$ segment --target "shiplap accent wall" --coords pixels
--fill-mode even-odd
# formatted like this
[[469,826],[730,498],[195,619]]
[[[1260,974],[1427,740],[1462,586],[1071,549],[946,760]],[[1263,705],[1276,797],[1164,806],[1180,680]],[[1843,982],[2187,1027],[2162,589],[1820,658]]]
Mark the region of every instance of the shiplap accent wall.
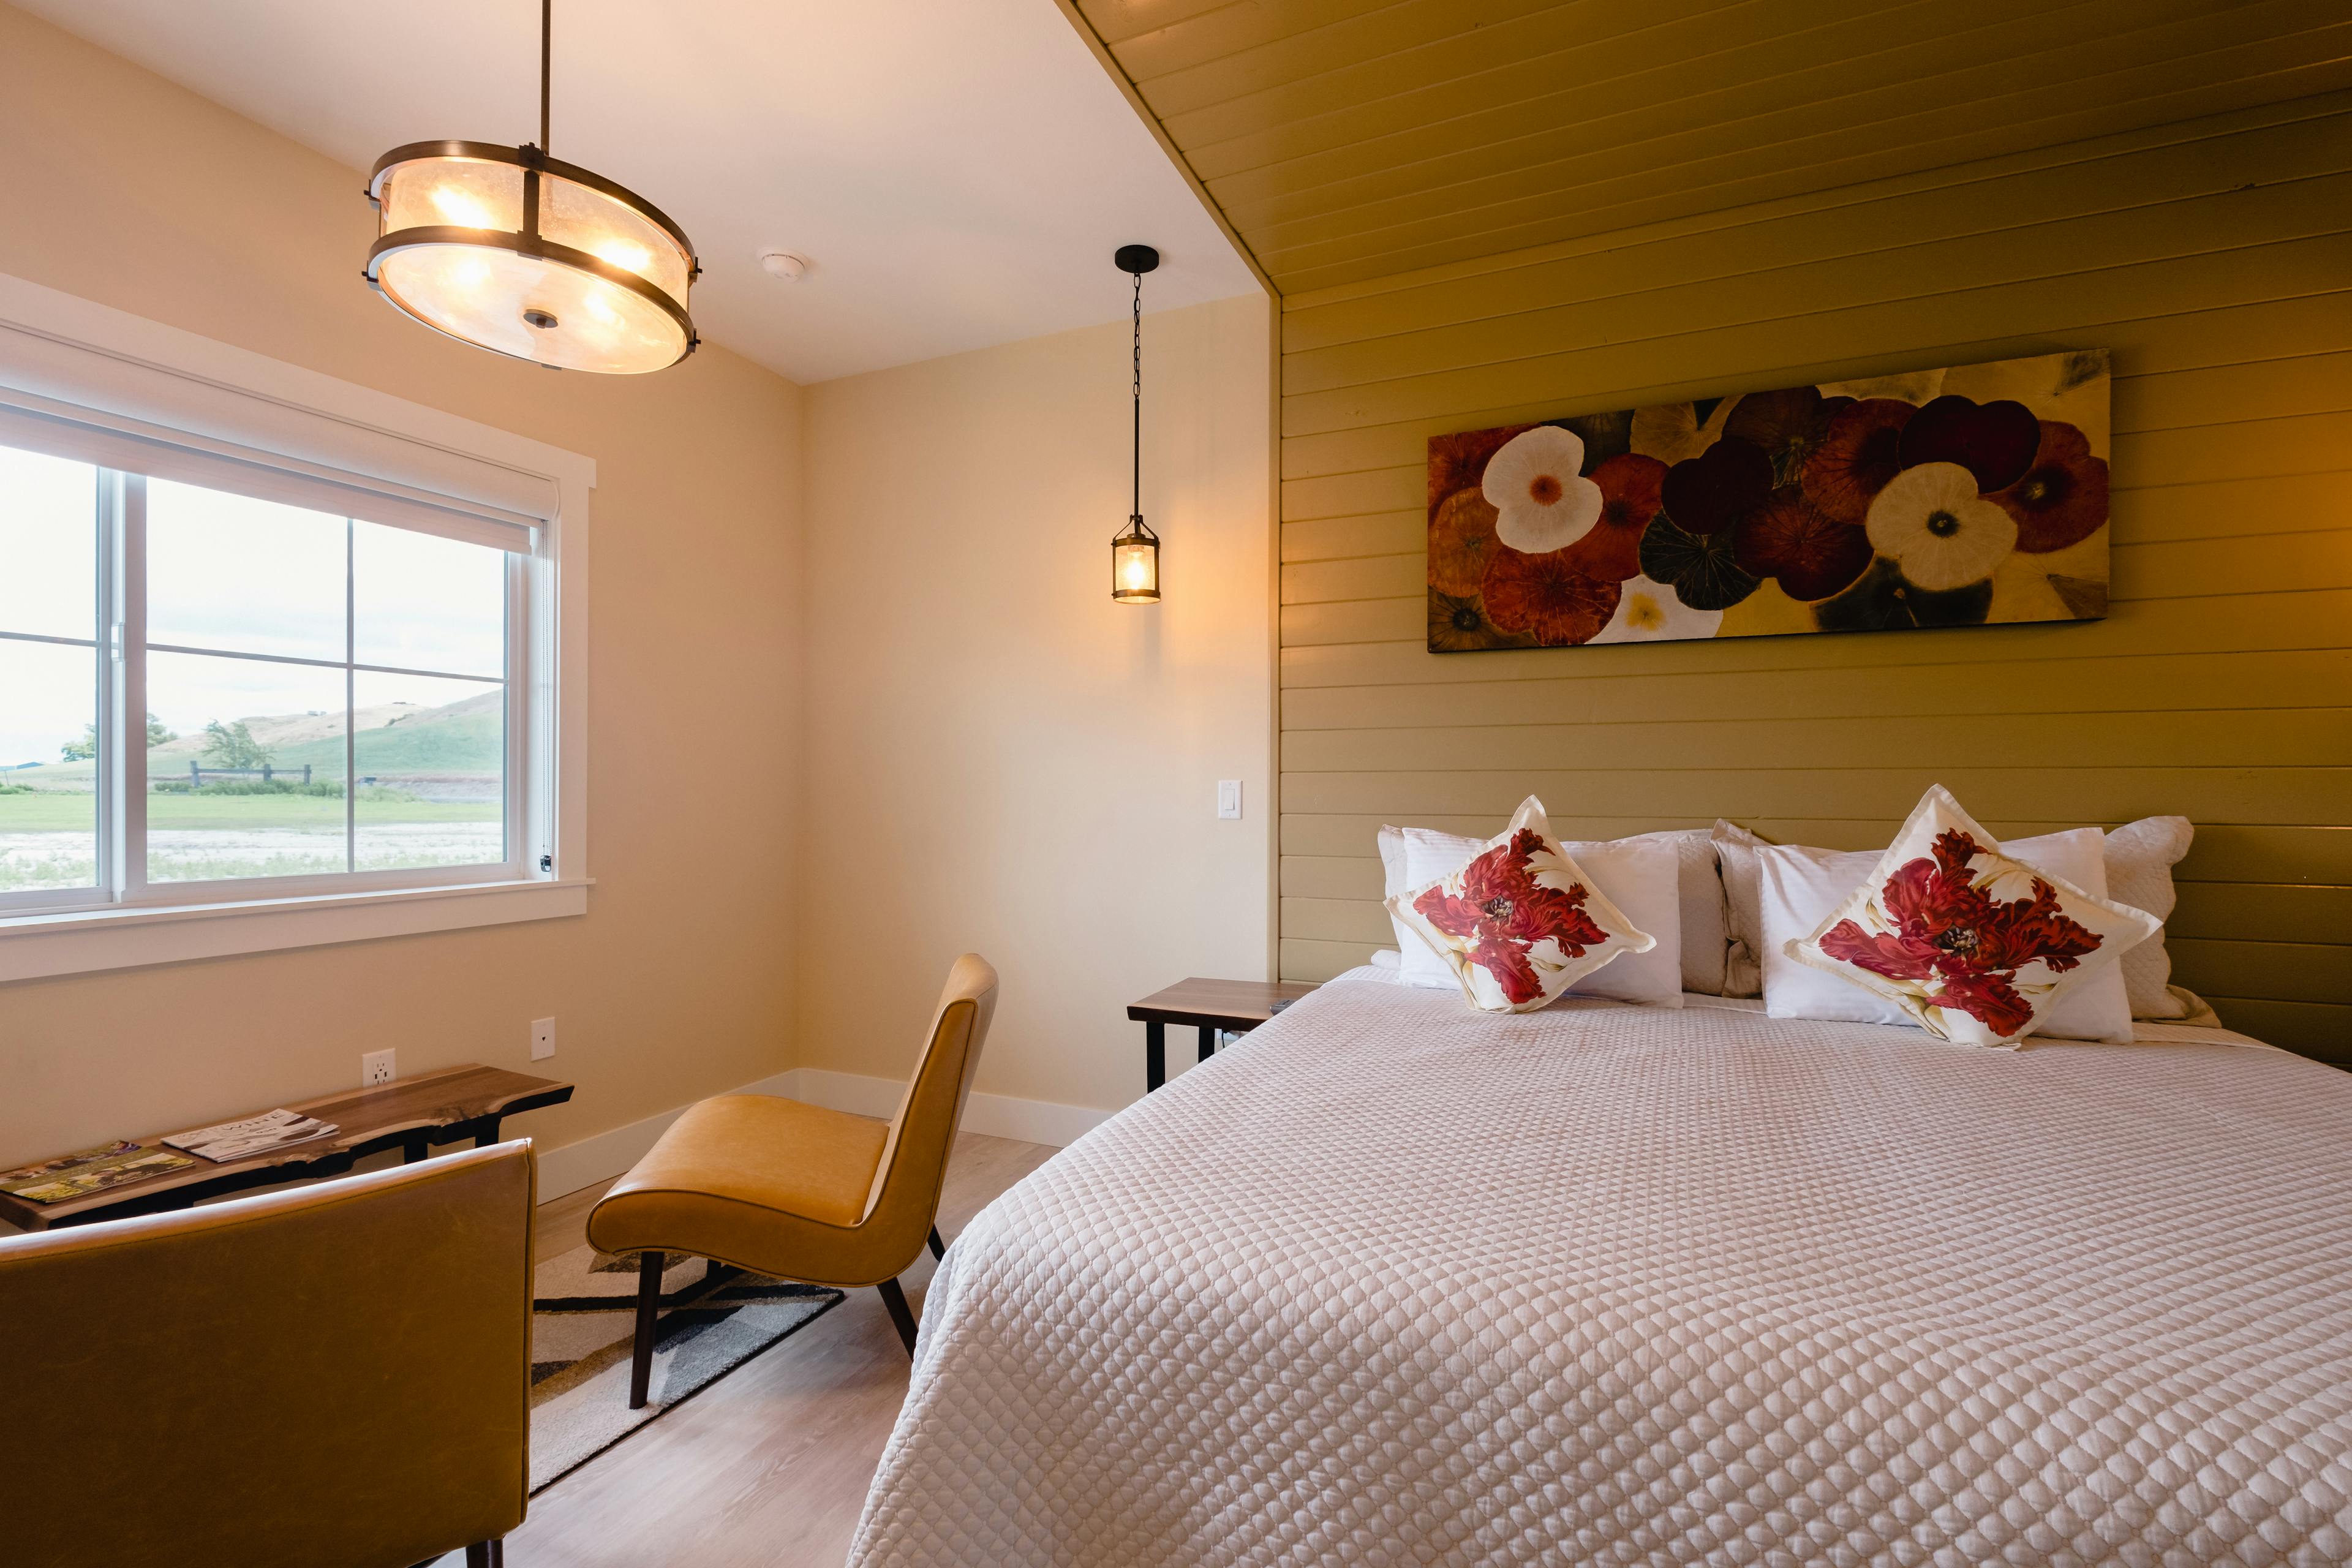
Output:
[[[2002,834],[2179,812],[2199,824],[2171,938],[2178,981],[2208,995],[2229,1022],[2297,1050],[2352,1062],[2352,93],[2340,91],[1286,297],[1282,324],[1281,968],[1286,978],[1326,978],[1390,942],[1373,833],[1384,820],[1492,833],[1522,795],[1541,794],[1564,835],[1599,837],[1732,816],[1778,840],[1882,847],[1927,784],[1939,780]],[[2115,353],[2113,609],[2103,623],[1433,656],[1424,647],[1424,440],[1432,434],[1672,399],[2090,346]]]

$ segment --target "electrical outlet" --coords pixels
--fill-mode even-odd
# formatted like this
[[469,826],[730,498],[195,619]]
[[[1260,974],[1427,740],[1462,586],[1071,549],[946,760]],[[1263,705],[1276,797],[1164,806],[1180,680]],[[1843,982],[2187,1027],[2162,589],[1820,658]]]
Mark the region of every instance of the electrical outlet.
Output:
[[539,1060],[551,1058],[555,1052],[555,1020],[552,1016],[532,1020],[531,1026],[530,1059]]
[[1217,817],[1222,820],[1237,820],[1243,816],[1242,795],[1242,780],[1221,780],[1216,784]]
[[391,1083],[396,1078],[395,1049],[387,1049],[362,1055],[362,1089],[372,1089]]

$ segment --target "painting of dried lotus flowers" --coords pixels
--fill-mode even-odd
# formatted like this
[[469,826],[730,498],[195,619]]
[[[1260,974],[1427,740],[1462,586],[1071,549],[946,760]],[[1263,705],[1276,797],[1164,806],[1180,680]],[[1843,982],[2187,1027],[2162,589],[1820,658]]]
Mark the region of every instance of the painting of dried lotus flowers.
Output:
[[1428,444],[1428,646],[1433,652],[2102,618],[2108,600],[2109,371],[2103,349],[1678,403],[1433,437]]

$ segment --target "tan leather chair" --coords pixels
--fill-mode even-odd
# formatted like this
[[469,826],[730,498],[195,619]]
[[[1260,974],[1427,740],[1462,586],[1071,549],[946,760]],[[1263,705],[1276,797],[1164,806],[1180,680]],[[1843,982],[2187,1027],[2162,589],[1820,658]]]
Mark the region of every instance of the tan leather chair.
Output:
[[966,953],[953,966],[933,1017],[928,1044],[894,1119],[888,1124],[772,1095],[725,1095],[692,1106],[593,1208],[586,1224],[589,1240],[606,1254],[642,1254],[631,1408],[645,1403],[655,1342],[663,1254],[681,1253],[763,1274],[841,1288],[877,1287],[910,1352],[917,1327],[898,1279],[929,1241],[935,1253],[943,1251],[934,1224],[947,1161],[993,1012],[999,976],[983,958]]
[[526,1140],[382,1172],[174,1213],[0,1238],[0,1415],[13,1459],[0,1560],[28,1564],[234,1565],[244,1568],[405,1568],[464,1546],[469,1564],[489,1564],[527,1509],[533,1160]]

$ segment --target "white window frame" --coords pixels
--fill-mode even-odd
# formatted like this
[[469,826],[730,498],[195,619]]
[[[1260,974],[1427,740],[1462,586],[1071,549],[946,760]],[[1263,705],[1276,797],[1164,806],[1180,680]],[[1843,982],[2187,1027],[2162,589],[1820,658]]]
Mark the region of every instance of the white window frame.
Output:
[[[100,897],[60,906],[56,894],[0,895],[0,982],[579,914],[587,908],[586,717],[587,531],[593,459],[0,273],[0,405],[270,469],[300,483],[320,480],[368,491],[373,502],[530,525],[530,552],[509,554],[505,862],[498,865],[150,885],[110,859],[118,846],[142,842],[145,791],[120,786],[124,767],[99,767]],[[121,637],[120,622],[100,627],[99,731],[121,742],[131,711],[143,715],[144,637]],[[123,523],[101,530],[100,571],[113,575],[119,604],[145,592],[137,566],[143,553],[143,480],[110,480]],[[143,605],[123,617],[142,626]]]

